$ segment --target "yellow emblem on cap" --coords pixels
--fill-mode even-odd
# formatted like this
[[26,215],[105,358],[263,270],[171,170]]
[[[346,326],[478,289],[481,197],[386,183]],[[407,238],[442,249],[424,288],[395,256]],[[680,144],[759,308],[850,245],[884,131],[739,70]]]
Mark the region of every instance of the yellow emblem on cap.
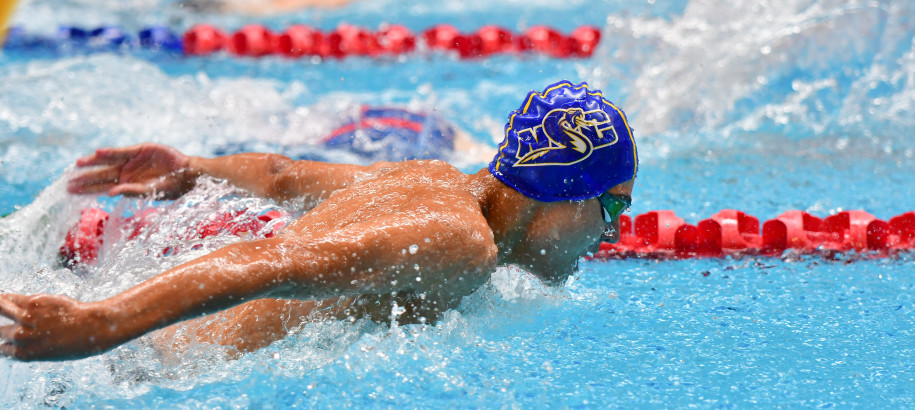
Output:
[[[517,161],[512,166],[532,166],[571,165],[582,161],[590,156],[593,150],[602,148],[615,144],[618,140],[618,135],[608,114],[601,110],[584,111],[580,108],[554,109],[545,116],[540,125],[518,131],[518,141],[519,145],[516,155]],[[543,144],[543,140],[547,141],[546,146],[534,148]]]

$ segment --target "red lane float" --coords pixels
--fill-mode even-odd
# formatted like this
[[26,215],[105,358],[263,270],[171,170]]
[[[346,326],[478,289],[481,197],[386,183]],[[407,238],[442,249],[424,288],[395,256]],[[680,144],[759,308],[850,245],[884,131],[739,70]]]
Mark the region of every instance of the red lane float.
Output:
[[[160,252],[163,256],[172,254],[179,250],[181,242],[205,238],[222,234],[231,234],[237,236],[250,235],[261,238],[270,238],[286,224],[281,220],[285,216],[278,211],[273,210],[258,214],[242,211],[227,212],[213,216],[200,223],[185,236],[174,238],[179,244],[167,247]],[[108,212],[95,208],[87,208],[81,212],[79,221],[68,231],[64,243],[59,249],[59,259],[64,266],[91,265],[96,263],[105,238],[105,233],[111,219]],[[133,240],[148,229],[159,210],[149,209],[143,212],[119,222],[120,228],[127,232],[127,240]]]
[[248,25],[233,34],[229,43],[229,51],[233,54],[241,56],[260,57],[277,52],[276,36],[265,27],[258,25]]
[[427,47],[433,50],[450,50],[455,48],[455,41],[461,34],[455,27],[445,24],[437,25],[424,31],[422,37],[424,40]]
[[592,26],[583,26],[575,29],[571,34],[572,43],[571,44],[571,54],[578,57],[590,57],[596,48],[600,40],[601,36],[600,30]]
[[319,55],[321,46],[323,43],[323,34],[314,28],[302,25],[297,25],[288,28],[287,31],[278,36],[276,52],[290,58]]
[[187,55],[204,55],[224,50],[239,56],[256,57],[277,54],[292,58],[311,56],[342,58],[349,56],[365,56],[372,57],[410,53],[417,49],[417,40],[422,40],[424,50],[456,53],[461,58],[467,59],[484,57],[496,54],[534,52],[557,58],[586,58],[592,55],[601,38],[600,30],[593,26],[577,27],[568,36],[553,28],[545,26],[535,26],[522,33],[515,33],[506,28],[492,25],[482,27],[475,32],[463,33],[448,24],[436,25],[424,31],[418,36],[402,25],[385,25],[378,32],[345,23],[330,32],[324,32],[312,27],[301,25],[290,26],[284,33],[274,33],[260,25],[247,25],[230,35],[212,26],[201,24],[193,27],[183,36],[183,48]]
[[226,34],[220,30],[208,25],[199,24],[194,26],[186,32],[182,38],[183,48],[185,54],[194,55],[204,55],[216,52],[222,50],[227,40]]
[[570,39],[551,27],[543,26],[535,26],[526,31],[525,36],[530,39],[531,49],[538,52],[558,58],[563,58],[567,57],[571,54],[573,46]]
[[391,54],[401,54],[413,52],[416,46],[416,39],[414,34],[407,28],[401,25],[391,25],[378,31],[378,41],[379,45],[384,52]]
[[758,218],[736,210],[723,210],[692,226],[670,211],[653,211],[631,218],[625,214],[621,218],[620,241],[615,244],[602,244],[599,252],[592,257],[597,259],[638,257],[645,258],[669,258],[720,257],[731,255],[757,255],[778,256],[789,250],[799,254],[817,254],[830,255],[843,252],[853,252],[885,255],[895,252],[915,249],[915,212],[909,212],[883,221],[864,211],[844,211],[822,219],[802,211],[792,210],[779,215],[776,219],[765,221],[761,228]]

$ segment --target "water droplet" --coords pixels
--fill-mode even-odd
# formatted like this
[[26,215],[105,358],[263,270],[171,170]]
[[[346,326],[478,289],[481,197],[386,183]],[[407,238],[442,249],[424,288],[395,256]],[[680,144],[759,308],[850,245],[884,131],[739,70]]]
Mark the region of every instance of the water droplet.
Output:
[[545,249],[541,249],[540,252],[541,255],[545,255],[546,254],[546,250]]
[[414,244],[409,246],[409,253],[411,254],[415,254],[417,253],[419,248],[418,245]]
[[391,312],[392,316],[396,317],[404,313],[405,313],[406,309],[404,307],[398,306],[395,301],[392,307]]
[[420,265],[418,264],[414,264],[414,268],[417,272],[418,271],[420,270]]
[[421,277],[419,276],[416,277],[416,282],[421,282]]

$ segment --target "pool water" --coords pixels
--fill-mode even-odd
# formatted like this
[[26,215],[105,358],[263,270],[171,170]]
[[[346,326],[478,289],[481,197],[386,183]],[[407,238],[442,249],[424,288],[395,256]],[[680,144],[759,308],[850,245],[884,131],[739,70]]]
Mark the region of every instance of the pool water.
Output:
[[[338,9],[256,17],[197,13],[165,0],[104,1],[36,0],[21,5],[14,21],[32,31],[50,33],[60,24],[95,26],[116,22],[129,29],[160,22],[181,30],[201,21],[232,29],[255,20],[279,30],[301,20],[329,30],[343,20],[371,28],[394,21],[418,31],[442,22],[467,30],[498,23],[518,32],[539,23],[566,31],[590,23],[603,29],[602,44],[591,59],[565,60],[533,56],[501,56],[467,62],[440,55],[417,55],[379,61],[359,58],[319,62],[283,59],[189,58],[153,53],[66,53],[5,51],[0,56],[0,216],[1,277],[4,291],[62,293],[87,301],[107,297],[159,272],[239,238],[219,237],[203,240],[200,247],[164,259],[145,251],[169,245],[168,232],[176,235],[216,211],[241,208],[260,210],[277,207],[211,181],[175,203],[151,204],[169,209],[176,218],[159,222],[160,234],[129,242],[111,233],[100,265],[72,271],[58,266],[55,252],[83,207],[100,206],[125,214],[150,205],[141,201],[66,196],[63,182],[74,160],[98,147],[152,141],[174,145],[188,154],[210,155],[228,144],[250,141],[293,143],[316,140],[331,130],[336,120],[367,102],[436,111],[483,144],[496,145],[506,113],[518,105],[526,92],[563,78],[588,81],[626,110],[638,139],[641,162],[632,214],[669,208],[692,224],[724,208],[739,209],[766,220],[796,208],[822,217],[842,210],[863,209],[884,220],[915,208],[915,24],[915,5],[888,1],[678,2],[564,1],[449,2],[366,0]],[[844,255],[833,258],[812,257],[583,261],[580,272],[562,289],[546,288],[522,270],[507,267],[494,273],[491,281],[435,326],[384,326],[360,322],[314,322],[266,349],[227,362],[216,347],[200,346],[181,358],[161,358],[144,337],[103,355],[73,362],[27,364],[0,360],[0,402],[7,407],[424,407],[840,407],[915,407],[915,266],[911,252],[890,258]],[[469,173],[485,164],[458,156],[452,162]]]

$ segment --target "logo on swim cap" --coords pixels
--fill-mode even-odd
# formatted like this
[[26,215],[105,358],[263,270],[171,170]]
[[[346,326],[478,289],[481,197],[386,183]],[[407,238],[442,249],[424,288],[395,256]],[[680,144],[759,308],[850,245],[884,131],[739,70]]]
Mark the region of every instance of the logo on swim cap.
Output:
[[614,186],[633,178],[637,170],[637,153],[632,133],[623,111],[604,98],[599,90],[589,90],[587,83],[573,84],[567,80],[546,87],[542,93],[530,92],[520,108],[510,113],[506,128],[505,140],[500,144],[498,153],[489,166],[490,172],[500,180],[528,197],[542,201],[580,200],[594,197]]

